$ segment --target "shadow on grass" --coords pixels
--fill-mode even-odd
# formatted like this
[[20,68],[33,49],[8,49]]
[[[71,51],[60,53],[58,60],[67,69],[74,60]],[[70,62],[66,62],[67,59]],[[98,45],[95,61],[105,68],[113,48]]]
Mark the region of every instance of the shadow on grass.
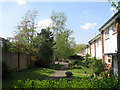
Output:
[[[41,74],[34,74],[33,72],[33,77],[29,76],[30,75],[26,76],[22,76],[24,77],[22,79],[19,75],[16,79],[16,77],[14,78],[10,78],[6,80],[3,80],[2,83],[2,88],[13,88],[15,84],[18,80],[20,80],[24,81],[28,79],[34,80],[38,79],[36,80],[42,80],[48,77],[47,75]],[[34,75],[35,75],[35,76],[34,77]]]
[[53,73],[57,70],[63,66],[65,65],[54,64],[56,65],[51,65],[50,67],[46,68],[42,68],[36,67],[24,70],[16,71],[17,72],[12,72],[10,77],[7,79],[2,80],[2,88],[11,88],[14,86],[14,82],[15,83],[19,80],[23,80],[24,81],[28,79],[33,80],[37,80],[35,79],[40,80],[44,80]]
[[64,66],[65,65],[57,64],[52,64],[54,65],[49,65],[51,66],[47,68],[57,70]]
[[53,76],[49,76],[51,77],[47,78],[47,80],[53,79],[51,80],[59,81],[61,79],[66,79],[67,81],[71,81],[76,79],[77,80],[86,79],[90,79],[90,77],[77,77],[73,76],[69,77],[61,77]]

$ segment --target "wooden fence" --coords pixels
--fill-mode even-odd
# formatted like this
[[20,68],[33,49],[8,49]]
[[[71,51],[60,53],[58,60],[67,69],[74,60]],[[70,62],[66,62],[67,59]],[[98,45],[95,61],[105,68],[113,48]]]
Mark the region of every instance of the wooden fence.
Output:
[[18,53],[4,52],[3,50],[2,55],[2,59],[6,61],[7,65],[13,70],[18,70],[27,69],[30,65],[30,55],[22,54],[23,53]]

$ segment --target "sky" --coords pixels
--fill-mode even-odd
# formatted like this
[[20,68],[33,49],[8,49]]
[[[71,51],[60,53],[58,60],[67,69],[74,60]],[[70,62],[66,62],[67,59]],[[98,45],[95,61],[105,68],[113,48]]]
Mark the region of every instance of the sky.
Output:
[[66,27],[72,30],[73,30],[74,33],[72,35],[75,39],[76,44],[85,44],[96,35],[100,33],[98,30],[110,17],[112,17],[113,12],[111,9],[111,3],[109,2],[71,2],[30,2],[23,0],[17,0],[14,2],[0,2],[0,37],[6,38],[9,37],[13,37],[14,35],[14,33],[12,33],[16,30],[15,26],[17,26],[19,22],[20,22],[22,17],[24,17],[27,11],[30,10],[36,10],[38,11],[38,15],[36,19],[36,23],[38,23],[38,25],[48,26],[51,23],[50,18],[52,14],[52,11],[59,12],[64,12],[67,17]]

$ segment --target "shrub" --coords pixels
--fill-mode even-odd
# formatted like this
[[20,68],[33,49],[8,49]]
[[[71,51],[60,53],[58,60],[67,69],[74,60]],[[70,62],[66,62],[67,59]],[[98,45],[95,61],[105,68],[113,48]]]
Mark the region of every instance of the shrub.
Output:
[[70,67],[74,67],[74,62],[72,62],[67,65]]
[[77,60],[76,59],[78,60],[79,58],[82,62],[83,58],[84,57],[77,55],[71,55],[73,56],[69,56],[69,59]]
[[95,75],[90,75],[90,78],[93,78],[94,76]]
[[105,71],[106,71],[106,64],[102,63],[102,60],[100,59],[96,59],[95,57],[93,58],[92,59],[92,64],[91,62],[90,66],[93,70],[94,73],[98,76],[99,76],[99,74]]
[[10,69],[7,64],[3,59],[2,62],[2,78],[5,79],[9,77],[11,73],[11,69]]
[[77,60],[76,63],[78,65],[82,65],[82,61],[81,60]]
[[83,67],[79,66],[74,66],[74,69],[81,69]]
[[67,75],[65,76],[69,77],[73,75],[72,72],[68,71],[64,73]]
[[82,65],[87,67],[88,69],[89,67],[90,62],[91,64],[91,58],[88,58],[91,56],[87,53],[85,57],[85,60],[82,61]]
[[114,75],[113,74],[113,78],[110,78],[106,77],[101,80],[97,78],[95,79],[94,77],[93,79],[87,78],[89,79],[82,78],[81,80],[75,79],[71,81],[67,81],[66,79],[60,79],[60,80],[56,82],[56,81],[51,79],[49,80],[41,80],[43,81],[35,80],[29,80],[29,79],[25,81],[18,80],[16,84],[15,82],[14,88],[111,88],[116,89],[114,88],[119,89],[120,89],[120,83],[118,83],[118,77]]
[[70,60],[68,59],[66,59],[63,61],[69,63]]

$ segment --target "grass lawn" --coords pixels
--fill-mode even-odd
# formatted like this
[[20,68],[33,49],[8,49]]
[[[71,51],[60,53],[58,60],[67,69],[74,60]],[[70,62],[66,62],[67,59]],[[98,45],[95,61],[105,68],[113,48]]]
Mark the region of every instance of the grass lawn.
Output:
[[52,65],[48,68],[37,68],[39,67],[24,70],[15,72],[12,72],[11,76],[7,79],[6,80],[2,80],[2,88],[12,88],[12,87],[17,80],[28,80],[26,79],[37,80],[35,79],[39,80],[43,80],[46,79],[46,78],[57,70],[64,65],[59,65],[55,64],[57,65]]
[[91,69],[89,68],[82,67],[81,69],[71,69],[67,70],[70,71],[74,73],[84,74],[84,72],[85,70],[87,74],[92,74],[93,71],[89,70]]
[[[71,71],[73,73],[73,77],[76,78],[89,77],[91,76],[89,75],[94,75],[95,76],[95,74],[93,73],[94,72],[90,70],[90,68],[83,67],[80,69],[70,69],[67,71]],[[102,78],[100,76],[97,78]],[[86,71],[86,74],[83,72]]]

